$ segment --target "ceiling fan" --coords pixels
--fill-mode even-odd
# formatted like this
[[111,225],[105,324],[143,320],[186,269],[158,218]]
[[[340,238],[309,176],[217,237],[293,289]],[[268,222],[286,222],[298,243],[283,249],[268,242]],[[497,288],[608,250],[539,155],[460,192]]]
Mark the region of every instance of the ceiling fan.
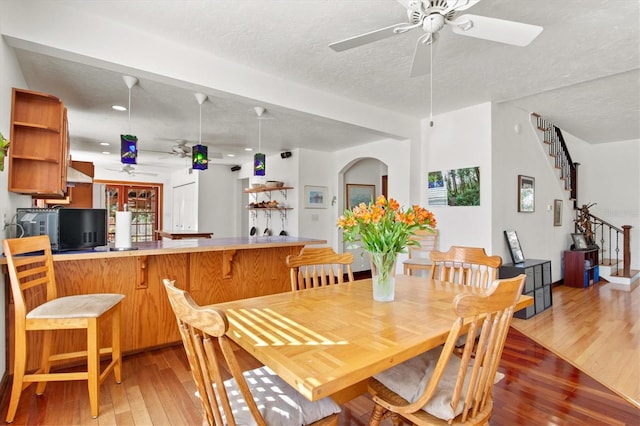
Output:
[[458,12],[469,9],[481,0],[396,0],[406,8],[409,22],[396,24],[330,44],[331,48],[336,51],[342,51],[380,40],[418,28],[422,28],[424,34],[419,37],[416,45],[411,72],[412,77],[428,73],[431,62],[432,50],[428,47],[434,47],[439,37],[439,31],[447,25],[457,34],[509,44],[519,46],[525,46],[532,42],[544,29],[540,26],[470,14],[458,16]]
[[[192,153],[192,145],[187,145],[190,141],[180,139],[176,140],[176,144],[172,145],[168,151],[163,151],[145,150],[141,149],[140,151],[153,152],[158,152],[168,154],[175,156],[179,158],[191,157]],[[208,155],[209,159],[222,159],[223,157],[222,153],[218,152],[209,152]],[[192,144],[197,145],[197,142]]]
[[106,170],[122,172],[122,173],[126,173],[130,176],[140,175],[157,176],[157,173],[145,172],[137,171],[132,165],[128,164],[125,164],[127,165],[123,165],[120,169],[111,169],[107,168]]

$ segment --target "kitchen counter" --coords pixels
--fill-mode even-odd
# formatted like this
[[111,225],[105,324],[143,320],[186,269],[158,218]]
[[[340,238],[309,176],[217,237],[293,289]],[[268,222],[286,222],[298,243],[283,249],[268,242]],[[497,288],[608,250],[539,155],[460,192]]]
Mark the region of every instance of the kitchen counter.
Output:
[[[106,246],[91,250],[66,252],[54,254],[54,266],[59,296],[105,292],[125,294],[122,309],[122,348],[124,352],[137,351],[180,342],[180,335],[162,281],[165,277],[175,281],[178,287],[189,291],[198,304],[205,305],[282,292],[290,291],[289,270],[284,262],[287,255],[299,253],[305,245],[326,244],[326,240],[285,236],[166,240],[132,244],[137,250],[111,251]],[[80,350],[84,338],[77,329],[61,333],[56,350]],[[8,324],[7,336],[12,336],[13,320],[13,308],[11,299],[8,295],[8,276],[6,276]],[[36,368],[38,348],[33,348],[28,359],[28,368]],[[13,343],[11,339],[10,344],[8,372],[12,369]],[[41,338],[33,335],[29,343],[37,345]],[[6,258],[0,258],[0,264],[6,263]]]

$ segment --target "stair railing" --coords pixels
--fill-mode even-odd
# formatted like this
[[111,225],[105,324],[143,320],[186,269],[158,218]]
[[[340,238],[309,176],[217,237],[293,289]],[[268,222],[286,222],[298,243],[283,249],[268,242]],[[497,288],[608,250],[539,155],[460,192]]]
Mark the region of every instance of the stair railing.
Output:
[[[619,275],[629,277],[631,272],[630,231],[632,226],[623,224],[622,229],[590,213],[583,213],[579,208],[576,212],[576,232],[585,232],[580,223],[584,214],[591,224],[591,228],[594,236],[594,242],[599,242],[599,263],[605,265],[618,265],[622,257],[622,261],[623,265],[622,274],[616,273]],[[609,252],[609,259],[604,259],[604,252]],[[604,251],[605,245],[609,249]],[[615,257],[611,256],[615,252]]]
[[560,179],[564,181],[564,186],[566,190],[570,191],[570,199],[572,199],[574,204],[574,209],[577,208],[577,193],[578,189],[577,168],[579,164],[573,162],[565,142],[560,128],[556,126],[548,120],[535,113],[530,114],[536,119],[536,127],[543,132],[543,142],[548,145],[548,151],[550,156],[554,158],[554,165],[560,172]]

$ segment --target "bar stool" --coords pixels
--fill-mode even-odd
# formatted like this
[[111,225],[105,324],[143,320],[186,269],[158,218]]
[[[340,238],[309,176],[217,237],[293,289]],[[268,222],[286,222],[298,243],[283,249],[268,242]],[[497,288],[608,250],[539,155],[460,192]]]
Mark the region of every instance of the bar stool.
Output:
[[[7,239],[3,241],[3,248],[7,261],[15,314],[15,355],[11,395],[6,419],[7,423],[13,423],[22,391],[32,383],[37,382],[36,395],[42,395],[48,381],[87,380],[91,410],[91,415],[96,418],[99,412],[99,393],[100,385],[110,373],[114,372],[116,382],[121,383],[120,311],[123,294],[91,294],[61,297],[57,297],[56,285],[50,241],[48,235],[15,239]],[[51,354],[54,341],[53,331],[64,329],[87,329],[87,351]],[[40,368],[34,373],[26,375],[27,349],[27,331],[40,330],[44,333]],[[50,373],[51,362],[83,358],[87,360],[87,371]],[[111,318],[112,329],[111,347],[100,348],[100,325],[106,318]],[[101,373],[100,368],[100,357],[104,354],[111,354],[111,362]],[[38,299],[46,298],[43,303],[25,298],[25,293]]]

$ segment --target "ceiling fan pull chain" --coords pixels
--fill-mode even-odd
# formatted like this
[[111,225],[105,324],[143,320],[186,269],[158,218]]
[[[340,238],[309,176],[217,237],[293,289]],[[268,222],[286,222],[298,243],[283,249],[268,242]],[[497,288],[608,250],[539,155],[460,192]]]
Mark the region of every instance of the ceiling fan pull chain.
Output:
[[430,44],[430,100],[430,127],[434,127],[433,116],[433,46],[434,42],[433,37]]

